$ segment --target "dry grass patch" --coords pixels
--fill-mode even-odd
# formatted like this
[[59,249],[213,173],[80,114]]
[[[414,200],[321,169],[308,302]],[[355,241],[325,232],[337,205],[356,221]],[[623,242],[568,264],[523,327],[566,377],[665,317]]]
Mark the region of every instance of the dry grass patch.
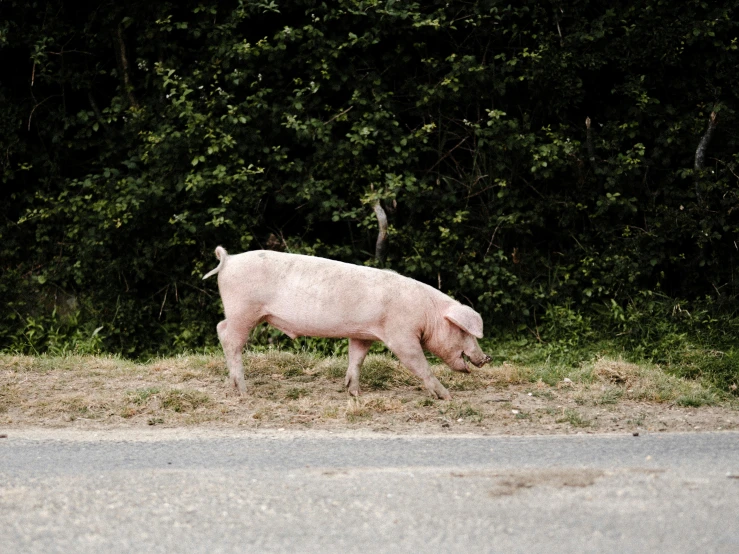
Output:
[[199,408],[210,404],[211,400],[208,394],[195,390],[170,389],[162,393],[160,401],[162,409],[171,410],[177,413],[181,413],[192,412]]
[[[296,353],[277,351],[276,350],[263,353],[250,353],[244,356],[244,362],[245,374],[250,377],[263,376],[280,376],[286,378],[313,375],[315,367],[317,366],[321,359],[317,356],[305,353]],[[225,373],[225,361],[222,365]]]
[[[531,382],[534,374],[531,369],[512,364],[505,363],[499,366],[487,366],[477,369],[472,369],[470,373],[466,373],[450,371],[443,364],[433,365],[432,369],[441,383],[453,393],[465,391],[480,391],[495,387],[505,387],[511,385],[519,385]],[[418,380],[411,376],[410,383],[418,385]]]
[[[138,364],[115,357],[73,356],[58,357],[0,356],[0,390],[5,391],[0,400],[9,422],[40,424],[55,424],[78,420],[113,422],[120,420],[146,419],[152,417],[163,421],[168,413],[173,422],[181,421],[179,415],[190,414],[210,404],[210,394],[198,387],[179,388],[171,386],[177,382],[199,380],[205,388],[222,383],[222,375],[214,376],[211,370],[214,363],[213,357],[193,356],[156,360],[146,364]],[[172,413],[178,414],[177,418],[171,418]]]
[[[418,378],[413,375],[399,362],[395,359],[387,355],[375,354],[370,354],[365,360],[360,373],[360,389],[367,391],[379,391],[417,385],[419,384]],[[348,360],[342,360],[344,363],[341,373],[341,378],[345,375],[348,364]]]
[[592,364],[592,371],[595,377],[602,381],[611,383],[616,385],[628,387],[638,381],[642,370],[638,365],[620,360],[616,360],[605,358],[599,358]]
[[504,363],[503,364],[489,370],[491,374],[489,384],[505,385],[514,384],[520,384],[527,383],[533,380],[534,374],[530,368],[523,367],[516,364]]
[[86,375],[95,376],[105,375],[112,371],[116,373],[123,373],[136,367],[136,363],[114,356],[83,356],[75,355],[55,357],[51,356],[40,356],[8,355],[0,354],[0,366],[3,370],[23,374],[43,374],[65,372],[77,372],[80,368],[84,368]]
[[378,414],[400,413],[405,410],[403,403],[398,398],[389,398],[378,396],[368,398],[358,398],[352,397],[347,400],[347,406],[345,412],[347,419],[362,417],[371,417]]
[[470,374],[456,373],[441,365],[432,365],[432,370],[454,395],[451,403],[432,398],[418,379],[393,358],[385,355],[369,355],[361,373],[362,395],[356,399],[347,395],[343,383],[348,361],[345,357],[323,358],[309,354],[274,351],[244,354],[247,394],[239,398],[230,387],[222,355],[193,355],[136,363],[113,357],[72,356],[55,358],[0,355],[0,426],[47,425],[93,425],[98,426],[193,425],[200,424],[262,428],[372,429],[399,432],[442,432],[468,429],[478,432],[513,433],[600,432],[615,431],[637,425],[682,430],[709,425],[719,428],[739,428],[739,412],[734,404],[723,404],[697,383],[666,375],[656,366],[630,364],[621,360],[598,359],[576,368],[549,366],[533,368],[510,364],[473,370]]

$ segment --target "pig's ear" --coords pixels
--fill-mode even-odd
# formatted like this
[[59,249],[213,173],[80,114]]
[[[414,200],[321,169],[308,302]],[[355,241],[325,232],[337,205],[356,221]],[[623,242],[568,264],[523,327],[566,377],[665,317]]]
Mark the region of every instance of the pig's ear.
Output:
[[448,320],[465,331],[478,338],[483,338],[483,322],[481,316],[470,307],[459,304],[454,304],[448,308],[444,316]]

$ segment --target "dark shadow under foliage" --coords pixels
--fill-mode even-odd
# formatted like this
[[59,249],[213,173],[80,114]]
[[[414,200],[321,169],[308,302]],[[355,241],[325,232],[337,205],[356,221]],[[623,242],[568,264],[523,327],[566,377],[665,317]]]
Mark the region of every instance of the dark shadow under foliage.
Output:
[[[0,233],[1,277],[0,348],[39,351],[57,348],[100,349],[138,356],[213,345],[220,308],[214,281],[202,282],[199,277],[216,264],[212,249],[220,243],[231,251],[270,247],[372,265],[377,226],[372,206],[380,200],[390,220],[386,267],[439,287],[481,312],[491,336],[525,335],[545,342],[558,326],[557,309],[587,320],[593,333],[640,338],[661,321],[679,329],[686,312],[704,314],[685,328],[733,329],[739,230],[737,167],[737,2],[470,2],[221,2],[209,1],[102,3],[4,1],[0,6],[0,57],[4,69],[0,84]],[[714,121],[701,160],[695,150]],[[618,311],[646,318],[630,327]]]

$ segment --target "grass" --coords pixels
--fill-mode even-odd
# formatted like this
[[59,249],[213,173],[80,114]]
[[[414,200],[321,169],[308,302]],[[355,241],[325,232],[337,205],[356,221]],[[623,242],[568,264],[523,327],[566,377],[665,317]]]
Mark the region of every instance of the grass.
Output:
[[612,387],[606,387],[603,391],[594,401],[595,405],[611,405],[615,404],[622,398],[624,394],[624,390],[622,388]]
[[716,395],[708,391],[699,391],[697,392],[681,396],[675,400],[675,404],[679,406],[690,407],[696,407],[716,405],[718,402]]
[[295,387],[289,389],[286,393],[286,398],[293,400],[297,400],[302,397],[310,394],[310,390],[303,388]]
[[587,427],[591,426],[592,422],[590,421],[575,409],[565,409],[563,413],[561,418],[557,419],[557,422],[563,423],[565,422],[569,424],[574,427],[579,428]]
[[211,401],[209,395],[201,391],[193,390],[170,389],[163,393],[160,400],[162,409],[166,410],[170,410],[176,413],[183,413],[192,412],[203,406],[207,406]]
[[739,402],[730,395],[699,379],[672,374],[653,364],[635,364],[616,357],[597,356],[574,365],[545,360],[530,364],[506,362],[461,375],[436,364],[432,369],[454,397],[450,403],[432,398],[419,381],[391,356],[373,353],[365,360],[360,379],[362,394],[359,398],[348,397],[342,384],[348,361],[345,356],[328,357],[272,350],[244,355],[247,395],[239,398],[227,385],[227,371],[221,355],[186,355],[140,363],[109,356],[28,356],[0,355],[0,426],[41,425],[212,425],[341,429],[363,427],[400,431],[434,431],[466,428],[496,432],[565,432],[569,430],[606,431],[667,422],[668,428],[688,429],[693,421],[703,427],[739,428]]
[[127,392],[131,402],[137,405],[142,405],[146,404],[149,399],[153,396],[157,395],[161,390],[157,387],[147,387]]
[[440,414],[458,422],[463,421],[466,419],[475,422],[480,422],[484,418],[484,414],[482,410],[475,407],[466,402],[460,404],[454,401],[445,403],[439,407]]

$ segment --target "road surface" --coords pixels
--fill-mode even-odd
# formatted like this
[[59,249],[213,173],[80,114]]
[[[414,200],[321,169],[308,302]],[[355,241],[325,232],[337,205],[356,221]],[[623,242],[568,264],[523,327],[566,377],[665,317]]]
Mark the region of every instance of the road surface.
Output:
[[198,552],[364,552],[739,552],[739,433],[544,436],[540,437],[342,435],[323,433],[213,431],[152,429],[124,431],[10,430],[0,444],[0,553]]

